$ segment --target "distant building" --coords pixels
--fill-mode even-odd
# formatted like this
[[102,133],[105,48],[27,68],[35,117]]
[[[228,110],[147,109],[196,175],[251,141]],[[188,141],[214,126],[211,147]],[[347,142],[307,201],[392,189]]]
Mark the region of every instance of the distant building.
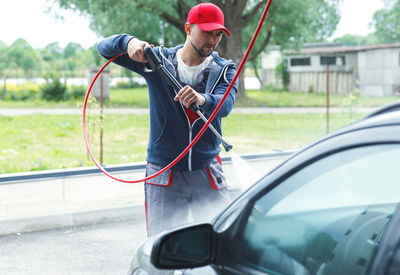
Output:
[[290,75],[290,82],[288,86],[288,90],[294,92],[301,92],[310,91],[326,93],[327,89],[327,71],[329,65],[329,92],[336,94],[347,94],[357,88],[360,90],[360,95],[371,96],[385,96],[400,95],[400,43],[379,45],[361,46],[343,46],[343,44],[333,43],[328,44],[313,44],[304,46],[301,50],[297,51],[293,50],[287,50],[283,52],[283,58],[279,46],[270,47],[268,53],[262,55],[262,71],[263,87],[272,84],[281,88],[282,85],[281,80],[276,78],[275,73],[275,69],[282,60],[287,63],[288,71]]

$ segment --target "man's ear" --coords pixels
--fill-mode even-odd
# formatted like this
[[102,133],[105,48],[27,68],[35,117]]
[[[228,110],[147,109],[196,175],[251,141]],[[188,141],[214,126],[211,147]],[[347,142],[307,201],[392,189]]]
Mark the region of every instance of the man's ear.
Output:
[[191,32],[192,28],[190,23],[186,22],[185,25],[185,30],[186,34],[189,34],[187,35],[191,34]]

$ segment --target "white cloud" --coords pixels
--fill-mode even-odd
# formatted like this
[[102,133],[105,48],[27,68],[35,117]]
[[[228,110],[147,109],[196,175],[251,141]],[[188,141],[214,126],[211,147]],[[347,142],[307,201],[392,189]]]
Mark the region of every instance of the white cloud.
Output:
[[341,12],[341,19],[334,34],[333,34],[332,38],[340,37],[346,34],[352,34],[364,36],[374,31],[369,27],[369,23],[372,21],[372,17],[375,11],[383,8],[383,0],[343,0],[341,3],[339,8]]
[[[41,48],[52,42],[59,42],[62,47],[71,42],[76,42],[87,48],[93,45],[97,42],[98,38],[89,28],[89,21],[75,12],[67,10],[61,10],[55,5],[45,0],[13,0],[2,4],[2,9],[0,9],[0,40],[9,45],[18,38],[23,38],[29,42],[33,48]],[[56,19],[55,14],[62,15],[65,20]],[[52,6],[54,11],[50,14],[45,12]]]

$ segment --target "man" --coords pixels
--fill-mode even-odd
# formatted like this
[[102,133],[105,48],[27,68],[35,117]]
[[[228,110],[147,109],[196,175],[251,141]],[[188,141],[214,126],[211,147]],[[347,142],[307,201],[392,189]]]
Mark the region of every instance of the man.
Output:
[[[150,132],[146,159],[147,161],[146,176],[153,175],[172,162],[190,143],[205,124],[202,120],[188,108],[192,103],[196,103],[207,118],[211,115],[225,93],[236,72],[235,64],[220,57],[215,51],[224,33],[230,36],[229,32],[224,26],[224,14],[215,4],[203,3],[193,7],[189,12],[185,26],[186,40],[184,44],[173,48],[155,47],[154,51],[166,67],[182,84],[183,88],[176,92],[158,72],[150,72],[143,67],[147,60],[142,51],[148,43],[128,34],[115,35],[105,39],[99,43],[97,48],[101,55],[108,59],[124,52],[129,53],[116,59],[115,63],[138,73],[146,79],[148,85],[150,106]],[[190,213],[195,221],[206,220],[214,216],[219,210],[227,205],[230,200],[219,154],[220,150],[219,141],[211,130],[207,129],[198,141],[180,161],[169,170],[156,177],[145,182],[145,203],[147,228],[149,236],[170,228],[187,223]],[[221,118],[227,116],[233,108],[237,87],[236,83],[211,124],[221,133]]]

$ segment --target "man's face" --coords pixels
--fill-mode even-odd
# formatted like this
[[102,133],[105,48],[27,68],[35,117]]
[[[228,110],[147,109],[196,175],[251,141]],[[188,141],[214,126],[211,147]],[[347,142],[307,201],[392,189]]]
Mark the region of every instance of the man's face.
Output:
[[192,28],[188,37],[189,41],[192,47],[195,51],[200,57],[206,57],[210,55],[218,45],[221,39],[223,34],[223,30],[205,31],[201,30],[197,25],[193,24],[189,26]]

